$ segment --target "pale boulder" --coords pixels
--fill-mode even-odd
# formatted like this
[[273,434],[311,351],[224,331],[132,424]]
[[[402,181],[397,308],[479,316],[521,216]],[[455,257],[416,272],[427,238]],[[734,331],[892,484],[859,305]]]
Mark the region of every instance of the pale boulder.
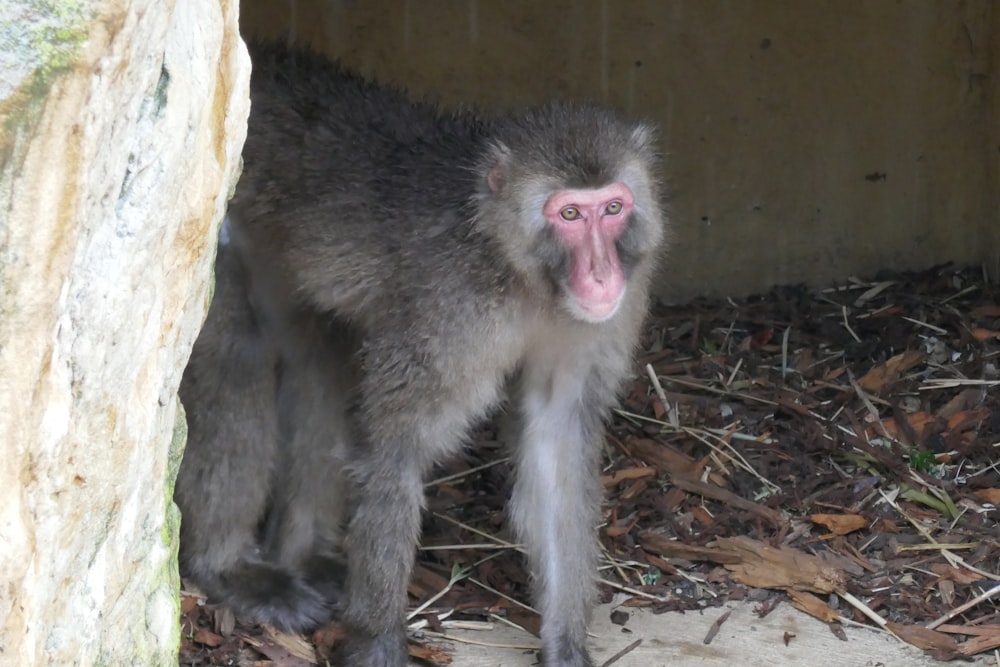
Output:
[[237,30],[238,0],[107,0],[103,1],[5,0],[0,21],[0,665],[175,665],[178,634],[176,551],[178,516],[170,498],[184,435],[184,419],[175,393],[207,306],[215,235],[237,173],[247,121],[249,62]]

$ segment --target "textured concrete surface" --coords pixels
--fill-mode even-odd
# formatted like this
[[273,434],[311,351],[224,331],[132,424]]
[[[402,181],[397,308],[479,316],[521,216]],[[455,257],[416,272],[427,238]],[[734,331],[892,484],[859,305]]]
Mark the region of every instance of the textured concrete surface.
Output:
[[754,293],[771,285],[804,282],[824,286],[852,275],[870,276],[883,269],[921,269],[948,260],[986,264],[995,278],[1000,268],[1000,86],[1000,4],[987,0],[960,2],[836,1],[706,2],[702,0],[550,0],[413,2],[409,0],[244,2],[240,26],[245,34],[297,39],[337,56],[368,75],[395,82],[449,104],[464,102],[500,109],[561,97],[588,97],[655,121],[662,130],[675,240],[659,290],[672,301],[709,293],[728,295]]
[[[598,609],[592,627],[591,651],[598,666],[637,640],[642,640],[637,647],[612,663],[614,667],[718,667],[738,665],[744,667],[926,667],[944,665],[886,633],[859,627],[844,626],[848,641],[839,640],[825,624],[785,604],[780,605],[763,619],[753,613],[754,603],[744,602],[698,612],[655,614],[640,610],[631,610],[631,616],[624,628],[609,621],[611,607],[603,606]],[[453,664],[465,667],[529,667],[538,665],[536,653],[523,647],[537,646],[537,640],[523,631],[499,625],[490,631],[455,631],[453,635],[464,641],[442,642],[454,655]],[[712,626],[728,610],[733,610],[709,645],[703,642]],[[981,656],[973,662],[960,664],[980,666],[1000,664],[1000,658]]]

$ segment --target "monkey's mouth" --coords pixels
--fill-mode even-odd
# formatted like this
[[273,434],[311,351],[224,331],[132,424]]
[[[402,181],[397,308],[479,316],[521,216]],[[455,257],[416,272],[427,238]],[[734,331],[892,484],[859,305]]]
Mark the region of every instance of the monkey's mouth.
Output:
[[614,316],[624,299],[625,290],[622,290],[612,299],[605,301],[598,301],[584,300],[577,298],[570,298],[568,301],[568,306],[571,313],[577,318],[584,321],[592,323],[599,323],[607,320]]

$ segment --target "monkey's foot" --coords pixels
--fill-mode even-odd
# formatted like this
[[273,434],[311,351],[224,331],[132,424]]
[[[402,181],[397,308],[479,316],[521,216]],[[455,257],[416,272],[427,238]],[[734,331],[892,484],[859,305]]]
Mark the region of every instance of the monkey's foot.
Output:
[[286,632],[299,632],[313,629],[331,620],[333,615],[332,606],[321,592],[308,584],[300,577],[266,563],[245,563],[222,574],[217,581],[217,585],[206,587],[210,597],[215,597],[241,615],[260,623],[270,624]]
[[594,664],[584,646],[568,640],[558,641],[556,649],[552,651],[546,650],[542,651],[541,662],[544,667],[593,667]]
[[355,665],[369,667],[406,667],[408,663],[405,635],[401,632],[389,635],[373,637],[363,632],[355,631],[347,640],[340,654],[340,665]]
[[344,585],[347,575],[347,567],[343,558],[333,555],[317,554],[310,557],[303,566],[306,581],[310,587],[319,592],[330,606],[334,616],[338,615],[340,605],[344,591]]

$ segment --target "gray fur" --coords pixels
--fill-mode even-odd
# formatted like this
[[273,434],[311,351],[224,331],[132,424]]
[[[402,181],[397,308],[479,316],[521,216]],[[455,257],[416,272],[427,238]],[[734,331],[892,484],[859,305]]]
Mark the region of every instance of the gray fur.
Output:
[[[230,207],[232,251],[239,256],[245,293],[224,289],[230,248],[220,249],[217,298],[185,377],[183,398],[191,416],[191,440],[177,487],[178,504],[194,508],[185,518],[184,563],[207,591],[255,618],[293,629],[307,627],[334,610],[351,628],[342,664],[400,667],[407,661],[402,621],[419,528],[425,478],[435,464],[461,450],[470,426],[485,417],[509,391],[518,420],[517,474],[510,518],[528,550],[542,622],[543,661],[551,667],[591,666],[585,647],[588,616],[595,589],[596,539],[601,494],[598,476],[603,424],[628,367],[647,305],[649,280],[663,235],[652,132],[594,106],[555,104],[495,121],[464,114],[448,116],[345,73],[322,58],[279,46],[253,48],[252,110],[244,173]],[[600,187],[619,180],[635,193],[636,207],[616,249],[629,284],[618,312],[600,324],[575,319],[564,305],[568,254],[540,214],[545,198],[558,189]],[[231,575],[247,564],[270,568],[265,580],[289,585],[269,606],[258,593],[279,587]],[[335,575],[325,577],[309,564],[337,565],[337,547],[345,551],[347,573],[340,596]],[[267,516],[261,536],[250,530]]]

